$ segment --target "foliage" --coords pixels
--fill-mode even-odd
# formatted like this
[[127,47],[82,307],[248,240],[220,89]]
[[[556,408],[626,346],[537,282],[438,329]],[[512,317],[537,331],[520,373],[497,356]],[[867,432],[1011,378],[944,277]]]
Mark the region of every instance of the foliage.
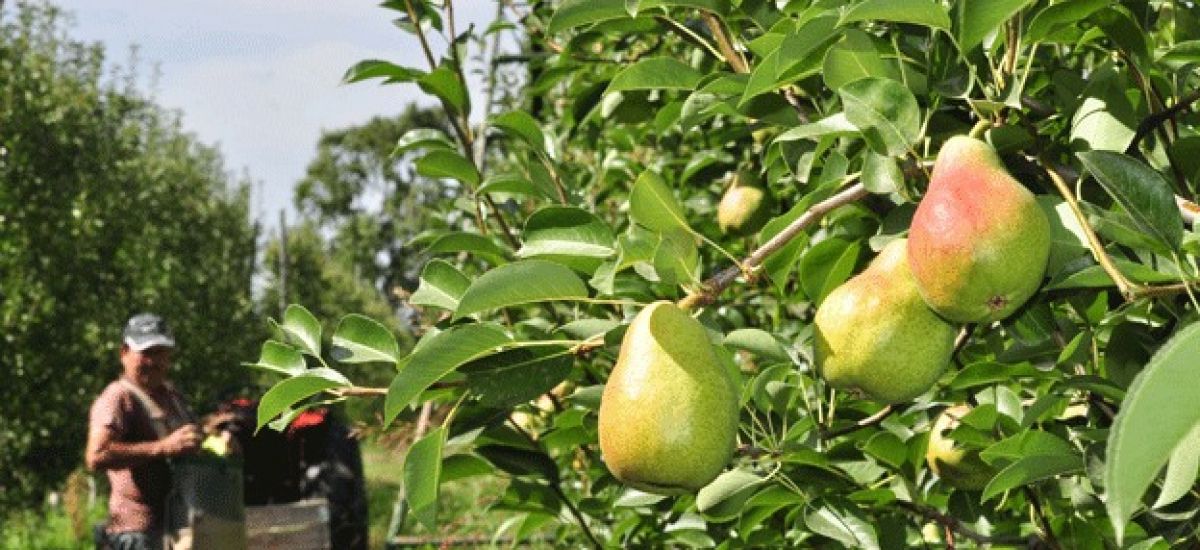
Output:
[[123,323],[133,312],[156,310],[172,323],[180,346],[173,379],[198,408],[230,386],[250,378],[239,365],[264,336],[250,297],[256,230],[248,217],[248,185],[230,180],[217,152],[180,130],[178,117],[155,106],[132,87],[136,73],[107,83],[103,49],[64,38],[57,9],[39,4],[20,4],[0,18],[0,206],[0,372],[4,373],[4,398],[0,408],[0,509],[37,502],[81,462],[89,403],[119,371],[117,355]]
[[[1193,227],[1199,176],[1196,102],[1200,7],[1177,2],[1064,0],[968,1],[563,0],[501,10],[505,21],[458,35],[449,2],[397,0],[382,4],[405,33],[445,36],[446,52],[424,51],[428,67],[370,60],[351,68],[346,78],[416,86],[442,103],[453,132],[413,130],[398,139],[418,172],[468,192],[437,207],[457,210],[461,223],[418,240],[427,259],[410,305],[443,312],[409,354],[388,355],[395,344],[375,330],[317,349],[316,318],[298,308],[282,321],[287,344],[322,368],[292,372],[272,390],[276,405],[259,422],[289,413],[311,395],[375,395],[327,367],[364,346],[384,373],[397,369],[385,399],[385,425],[419,403],[443,403],[452,413],[413,448],[403,472],[417,484],[405,503],[423,525],[438,521],[436,484],[478,475],[505,476],[510,485],[492,509],[524,513],[516,537],[552,525],[561,544],[613,546],[828,547],[904,548],[926,544],[1033,544],[1064,548],[1161,547],[1197,537],[1195,373],[1199,242]],[[1044,285],[1029,303],[1003,322],[965,327],[951,367],[925,395],[890,408],[829,389],[812,368],[814,307],[888,242],[903,235],[928,181],[928,167],[945,139],[971,131],[993,144],[1011,173],[1037,195],[1054,228]],[[681,300],[711,331],[717,351],[742,374],[740,451],[726,473],[696,495],[664,498],[621,487],[606,470],[596,444],[596,410],[625,326],[640,307],[656,299]],[[510,32],[523,41],[528,77],[512,103],[496,101],[491,80],[484,105],[472,105],[463,76],[465,50]],[[940,410],[962,402],[974,408],[949,435],[998,471],[982,491],[956,490],[934,476],[923,459],[931,425]],[[761,172],[782,206],[757,237],[722,238],[714,214],[727,174],[741,167]],[[572,357],[572,369],[559,369],[551,358]]]

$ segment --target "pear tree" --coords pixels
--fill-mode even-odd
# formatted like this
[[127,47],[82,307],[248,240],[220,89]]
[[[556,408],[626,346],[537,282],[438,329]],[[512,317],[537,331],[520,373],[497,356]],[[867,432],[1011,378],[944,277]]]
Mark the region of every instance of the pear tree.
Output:
[[[256,364],[280,377],[261,399],[259,425],[281,425],[308,405],[354,399],[379,403],[381,428],[416,421],[418,434],[401,467],[405,482],[393,523],[398,531],[454,521],[438,511],[439,489],[468,476],[498,476],[507,488],[487,506],[510,517],[495,536],[575,547],[912,547],[1169,548],[1198,538],[1197,452],[1200,447],[1200,349],[1197,196],[1199,188],[1200,6],[1190,2],[1061,0],[795,0],[564,0],[496,4],[497,21],[485,28],[456,26],[453,0],[388,0],[379,15],[395,19],[414,49],[349,67],[346,82],[371,81],[422,92],[444,109],[447,127],[415,129],[397,140],[396,155],[453,192],[437,207],[456,214],[405,244],[424,262],[418,284],[400,294],[426,320],[411,351],[382,323],[362,315],[317,320],[301,303],[287,308]],[[761,181],[760,204],[725,205],[731,180]],[[389,374],[387,387],[360,386],[342,367],[355,363]],[[484,90],[468,89],[471,61],[484,59]],[[725,220],[740,207],[764,222],[737,226]]]

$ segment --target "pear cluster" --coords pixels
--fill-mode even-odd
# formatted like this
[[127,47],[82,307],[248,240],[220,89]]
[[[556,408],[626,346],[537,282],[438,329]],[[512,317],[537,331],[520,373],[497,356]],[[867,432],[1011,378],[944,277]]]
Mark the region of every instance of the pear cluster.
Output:
[[910,400],[930,389],[950,362],[958,323],[988,323],[1008,317],[1035,293],[1043,278],[1050,250],[1050,224],[1031,193],[1006,171],[999,157],[986,142],[960,135],[945,142],[935,162],[929,187],[915,213],[907,239],[890,242],[867,269],[830,293],[817,311],[814,323],[816,333],[815,356],[817,368],[832,386],[850,390],[882,403],[897,403]]

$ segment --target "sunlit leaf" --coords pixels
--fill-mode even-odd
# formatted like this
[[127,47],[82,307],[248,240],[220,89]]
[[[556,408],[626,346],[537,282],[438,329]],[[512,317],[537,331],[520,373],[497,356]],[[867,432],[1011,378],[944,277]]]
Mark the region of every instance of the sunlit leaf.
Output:
[[1200,408],[1186,406],[1170,407],[1170,414],[1164,414],[1164,404],[1184,404],[1200,402],[1200,369],[1196,369],[1196,358],[1200,356],[1200,324],[1192,324],[1178,332],[1157,351],[1131,385],[1114,421],[1107,443],[1104,482],[1107,492],[1106,508],[1119,542],[1123,537],[1127,522],[1142,504],[1142,496],[1175,449],[1200,421]]

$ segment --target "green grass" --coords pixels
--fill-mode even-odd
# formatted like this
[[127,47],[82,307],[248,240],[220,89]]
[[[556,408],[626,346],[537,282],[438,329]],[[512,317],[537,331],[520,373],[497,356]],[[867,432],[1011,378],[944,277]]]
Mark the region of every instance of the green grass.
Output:
[[90,526],[106,518],[106,499],[100,498],[87,512],[83,531],[77,539],[71,527],[71,520],[61,506],[46,506],[38,510],[21,510],[0,518],[0,548],[28,550],[90,550],[94,548]]
[[[472,537],[491,537],[502,524],[516,514],[509,512],[486,512],[486,506],[503,494],[508,482],[504,479],[492,476],[480,476],[455,481],[443,484],[439,494],[438,526],[432,531],[410,518],[399,534],[433,539]],[[364,466],[370,513],[370,538],[372,548],[382,548],[398,490],[402,481],[403,456],[377,445],[364,442],[363,449]]]

